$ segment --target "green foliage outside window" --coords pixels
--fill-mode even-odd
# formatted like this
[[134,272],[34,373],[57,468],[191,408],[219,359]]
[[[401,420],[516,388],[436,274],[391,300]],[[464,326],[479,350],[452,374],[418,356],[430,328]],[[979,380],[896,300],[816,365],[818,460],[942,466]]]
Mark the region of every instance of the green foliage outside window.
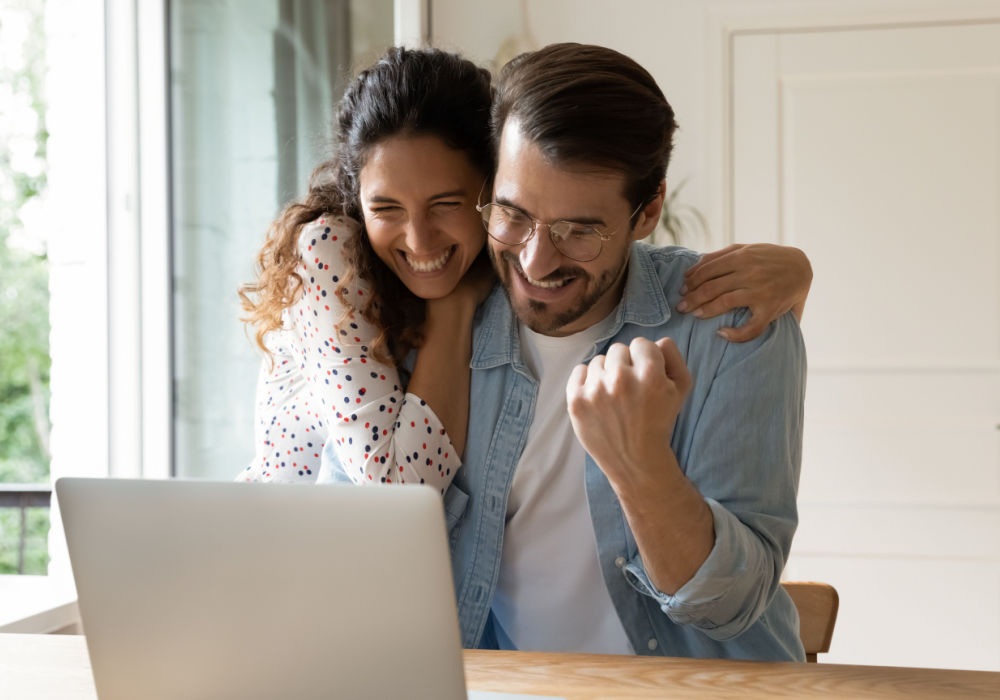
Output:
[[[0,143],[0,483],[46,483],[49,477],[49,321],[48,264],[43,233],[34,226],[33,208],[37,210],[46,185],[46,138],[44,100],[45,51],[44,34],[44,0],[0,0],[0,40],[7,50],[0,52],[0,130],[5,134]],[[33,508],[26,510],[25,574],[45,574],[47,569],[47,536],[49,517],[47,509]],[[17,573],[18,545],[21,534],[21,514],[18,508],[0,508],[0,574]],[[17,43],[21,50],[8,50]]]

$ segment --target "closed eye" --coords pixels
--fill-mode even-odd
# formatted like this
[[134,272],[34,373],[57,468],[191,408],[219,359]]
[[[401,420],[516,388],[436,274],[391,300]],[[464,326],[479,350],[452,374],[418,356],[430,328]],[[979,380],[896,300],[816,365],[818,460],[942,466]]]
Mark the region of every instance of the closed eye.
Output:
[[573,222],[561,221],[557,221],[550,226],[552,232],[562,239],[577,238],[575,239],[588,238],[596,235],[600,236],[600,232],[596,227],[588,225],[584,225]]
[[500,206],[496,209],[507,221],[519,224],[531,225],[531,218],[519,210],[510,207]]
[[375,219],[392,220],[399,219],[403,214],[403,208],[396,206],[378,206],[380,207],[370,208],[367,215]]

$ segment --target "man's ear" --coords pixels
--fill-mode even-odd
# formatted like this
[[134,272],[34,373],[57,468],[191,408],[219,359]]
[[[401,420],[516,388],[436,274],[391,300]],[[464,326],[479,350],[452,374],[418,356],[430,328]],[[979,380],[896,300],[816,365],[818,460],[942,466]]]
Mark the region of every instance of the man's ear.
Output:
[[634,241],[642,240],[652,234],[659,222],[666,195],[666,187],[665,180],[660,180],[656,193],[640,210],[636,216],[636,223],[632,230],[630,238]]

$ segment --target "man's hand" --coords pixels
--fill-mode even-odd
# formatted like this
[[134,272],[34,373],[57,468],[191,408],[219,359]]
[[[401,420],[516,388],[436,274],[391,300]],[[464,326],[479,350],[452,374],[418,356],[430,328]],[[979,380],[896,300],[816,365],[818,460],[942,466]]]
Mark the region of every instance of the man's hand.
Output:
[[800,321],[812,279],[812,270],[808,259],[802,251],[796,248],[766,244],[736,244],[706,255],[685,273],[685,285],[681,290],[684,296],[678,307],[679,311],[692,314],[700,318],[711,318],[737,307],[749,307],[752,316],[742,327],[721,329],[720,334],[729,341],[744,342],[758,337],[771,322],[791,309]]
[[573,370],[567,383],[567,406],[574,430],[583,447],[595,459],[619,494],[641,485],[658,475],[649,474],[648,470],[662,464],[664,455],[670,452],[670,438],[683,402],[692,385],[692,380],[679,350],[671,339],[663,338],[655,343],[639,337],[628,346],[618,343],[612,345],[606,355],[597,356],[587,365],[579,365]]
[[680,352],[672,340],[664,338],[655,343],[639,337],[628,346],[614,343],[605,356],[596,356],[589,364],[576,366],[567,383],[567,404],[572,424],[579,441],[605,473],[620,502],[624,514],[637,543],[645,570],[656,589],[672,595],[689,580],[707,558],[714,544],[714,523],[711,510],[694,485],[683,475],[669,442],[678,415],[693,382]]

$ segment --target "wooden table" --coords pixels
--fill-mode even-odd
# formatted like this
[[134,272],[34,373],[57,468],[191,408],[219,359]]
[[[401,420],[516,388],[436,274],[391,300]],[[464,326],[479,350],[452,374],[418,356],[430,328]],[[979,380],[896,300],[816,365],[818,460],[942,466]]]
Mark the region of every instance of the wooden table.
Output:
[[935,669],[824,664],[766,663],[672,658],[485,651],[465,651],[465,666],[468,686],[473,689],[563,696],[569,700],[588,700],[600,698],[767,698],[784,697],[893,698],[932,698],[936,699],[1000,697],[1000,673]]
[[[763,663],[663,658],[513,652],[465,651],[465,663],[468,687],[477,690],[559,696],[571,700],[589,700],[599,698],[732,698],[817,697],[864,698],[1000,698],[1000,673],[969,671],[818,664]],[[96,696],[84,638],[76,635],[36,635],[0,634],[0,697],[4,700],[94,700]]]

